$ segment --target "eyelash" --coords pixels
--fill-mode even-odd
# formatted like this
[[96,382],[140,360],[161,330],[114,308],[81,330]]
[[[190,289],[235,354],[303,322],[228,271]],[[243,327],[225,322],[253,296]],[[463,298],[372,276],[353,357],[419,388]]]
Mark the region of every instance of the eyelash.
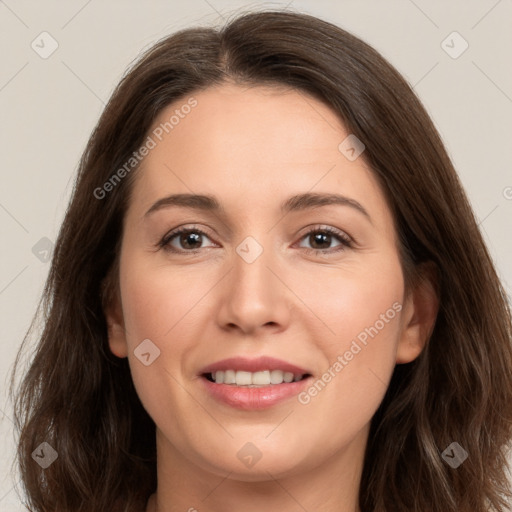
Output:
[[[315,233],[325,233],[334,237],[341,243],[334,250],[330,249],[317,249],[302,247],[307,253],[312,253],[316,255],[323,255],[337,253],[352,247],[354,242],[348,235],[334,228],[328,226],[323,228],[314,227],[304,234],[301,238],[301,240]],[[180,250],[176,249],[169,245],[172,239],[184,233],[194,233],[203,235],[210,239],[210,237],[206,232],[201,229],[193,227],[182,227],[184,228],[179,228],[165,235],[158,243],[158,247],[172,253],[181,254],[196,254],[203,249]]]

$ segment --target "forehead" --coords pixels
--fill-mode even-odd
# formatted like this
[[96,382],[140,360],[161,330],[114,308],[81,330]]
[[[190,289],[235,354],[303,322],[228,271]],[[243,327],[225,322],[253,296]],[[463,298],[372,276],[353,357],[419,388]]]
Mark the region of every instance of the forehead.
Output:
[[[239,86],[231,84],[225,84],[193,94],[197,105],[186,114],[162,137],[169,141],[168,151],[176,150],[184,143],[197,149],[193,157],[220,158],[226,164],[231,160],[237,160],[237,165],[245,163],[244,168],[250,168],[252,163],[268,163],[286,160],[300,162],[314,158],[314,153],[323,152],[318,158],[325,158],[327,152],[336,159],[339,154],[335,142],[344,130],[343,126],[335,113],[324,104],[296,90],[258,86]],[[177,101],[163,110],[154,123],[154,127],[163,126],[171,118],[173,113],[179,114],[191,97],[187,97]],[[159,152],[154,152],[152,156],[157,157]]]
[[167,193],[201,193],[217,195],[225,203],[245,201],[247,208],[257,205],[264,207],[270,202],[281,201],[284,196],[307,192],[342,192],[361,202],[365,197],[372,202],[374,208],[386,208],[382,194],[372,172],[361,157],[351,162],[340,150],[339,145],[350,135],[336,113],[324,103],[301,91],[282,87],[246,86],[224,84],[190,94],[172,103],[160,112],[149,133],[155,144],[144,159],[135,181],[134,200],[142,209]]

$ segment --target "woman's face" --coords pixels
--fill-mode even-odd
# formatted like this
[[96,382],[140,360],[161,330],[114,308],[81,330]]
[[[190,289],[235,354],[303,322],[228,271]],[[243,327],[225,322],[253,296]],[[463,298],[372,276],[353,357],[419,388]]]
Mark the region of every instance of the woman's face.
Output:
[[[163,110],[149,133],[148,152],[137,175],[125,220],[120,260],[120,303],[109,312],[111,350],[120,357],[127,356],[138,395],[157,426],[158,449],[198,469],[247,481],[294,474],[317,467],[338,452],[361,458],[370,422],[384,395],[396,363],[413,360],[422,349],[415,336],[413,304],[404,297],[404,284],[392,216],[375,177],[358,153],[363,147],[351,137],[333,111],[318,100],[297,91],[226,84],[185,97]],[[211,366],[217,363],[228,383],[210,382]],[[188,232],[173,236],[179,228]],[[240,360],[223,363],[228,357]]]

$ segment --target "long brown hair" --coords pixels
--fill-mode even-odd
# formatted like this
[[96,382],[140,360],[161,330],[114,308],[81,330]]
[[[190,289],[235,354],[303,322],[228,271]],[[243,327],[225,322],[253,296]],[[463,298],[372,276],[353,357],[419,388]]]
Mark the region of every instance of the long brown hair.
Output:
[[[127,360],[115,357],[109,350],[104,308],[117,281],[117,260],[123,220],[136,167],[103,194],[98,192],[144,142],[156,116],[168,104],[226,80],[244,84],[286,85],[322,100],[338,113],[346,128],[366,144],[363,157],[377,176],[394,215],[406,284],[419,277],[425,262],[437,269],[440,303],[438,318],[425,350],[415,362],[396,366],[389,389],[372,421],[360,491],[360,505],[362,512],[463,512],[506,511],[510,488],[507,479],[506,451],[512,437],[512,331],[509,305],[463,189],[435,127],[410,86],[381,55],[358,38],[332,24],[308,15],[277,10],[239,15],[220,29],[194,28],[181,31],[158,42],[132,66],[113,93],[84,151],[72,197],[58,238],[39,313],[42,329],[28,370],[14,392],[16,421],[19,432],[18,460],[29,508],[34,511],[120,511],[141,509],[156,486],[155,425],[141,405],[132,382]],[[45,441],[58,453],[58,459],[44,470],[30,456]],[[467,452],[469,458],[456,468],[447,463],[442,452],[455,442]],[[19,374],[21,349],[16,362]],[[35,329],[33,323],[24,342]]]

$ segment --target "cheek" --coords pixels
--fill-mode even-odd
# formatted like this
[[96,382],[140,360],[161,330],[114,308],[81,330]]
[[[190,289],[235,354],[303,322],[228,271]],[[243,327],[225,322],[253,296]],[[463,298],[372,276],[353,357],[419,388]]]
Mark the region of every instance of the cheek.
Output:
[[[160,266],[150,266],[147,262],[148,258],[131,254],[121,259],[120,280],[123,312],[129,361],[135,386],[143,403],[150,404],[157,400],[163,389],[167,389],[171,394],[177,385],[171,376],[179,376],[181,364],[190,348],[186,334],[194,320],[194,313],[190,306],[200,301],[201,287],[187,286],[187,281],[182,272],[170,270]],[[150,355],[141,359],[141,353]],[[145,346],[144,352],[139,348]]]
[[[181,439],[186,437],[184,422],[168,412],[177,409],[186,410],[188,415],[201,415],[201,411],[195,409],[184,387],[179,384],[183,382],[183,364],[193,346],[190,340],[198,337],[190,334],[190,328],[197,319],[197,314],[191,306],[197,303],[204,292],[198,287],[186,286],[186,279],[180,277],[179,272],[171,272],[163,268],[149,268],[142,264],[137,265],[131,260],[129,269],[125,274],[121,274],[121,291],[123,298],[123,312],[125,321],[129,363],[134,386],[144,407],[158,427],[164,425],[167,433],[171,438]],[[136,356],[142,352],[138,348],[144,340],[151,340],[145,352],[150,352],[150,364],[146,365]],[[187,404],[188,408],[184,409],[183,404]]]
[[121,271],[121,292],[123,299],[123,312],[128,335],[129,344],[137,343],[146,338],[154,339],[155,343],[171,338],[175,339],[178,332],[189,329],[197,315],[196,311],[201,309],[201,299],[211,286],[208,277],[203,274],[203,279],[199,280],[183,268],[168,268],[164,266],[147,265],[142,257],[138,260],[126,261],[126,272]]
[[[337,429],[341,420],[350,431],[368,422],[375,412],[384,396],[396,362],[396,350],[401,331],[400,323],[403,295],[403,276],[399,260],[391,254],[388,258],[383,257],[371,265],[365,266],[365,270],[345,272],[341,269],[318,281],[313,291],[309,292],[309,304],[330,330],[324,329],[320,348],[324,354],[325,367],[320,369],[321,375],[303,395],[300,402],[307,407],[329,415],[333,421],[327,422],[335,436],[339,435]],[[323,292],[319,293],[320,285]]]
[[[389,254],[381,253],[363,263],[326,269],[323,273],[316,272],[314,277],[302,287],[302,296],[311,309],[325,324],[327,335],[323,336],[330,355],[335,351],[343,350],[349,342],[367,329],[376,324],[382,338],[396,341],[399,325],[397,307],[393,308],[394,303],[400,304],[403,299],[404,285],[402,271],[399,258],[389,250]],[[384,348],[383,343],[374,349]]]

